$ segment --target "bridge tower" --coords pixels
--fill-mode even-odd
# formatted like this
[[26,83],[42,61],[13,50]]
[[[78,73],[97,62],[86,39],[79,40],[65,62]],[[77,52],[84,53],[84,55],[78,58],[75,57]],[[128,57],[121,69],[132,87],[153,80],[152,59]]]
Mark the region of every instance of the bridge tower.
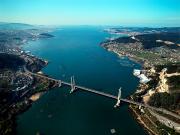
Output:
[[121,88],[120,86],[119,91],[117,99],[117,103],[113,106],[116,108],[120,106],[121,94]]
[[70,93],[73,93],[75,90],[75,81],[74,76],[71,76],[71,89]]
[[59,85],[57,86],[61,87],[62,85],[62,81],[60,80],[58,81]]

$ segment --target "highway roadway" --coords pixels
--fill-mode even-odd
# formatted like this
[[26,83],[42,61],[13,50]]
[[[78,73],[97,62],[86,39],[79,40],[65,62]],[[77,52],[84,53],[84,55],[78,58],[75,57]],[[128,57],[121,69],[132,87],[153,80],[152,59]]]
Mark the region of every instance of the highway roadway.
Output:
[[[172,116],[178,119],[180,119],[180,116],[174,113],[162,108],[159,108],[155,107],[145,104],[133,101],[128,99],[120,98],[120,100],[127,103],[136,105],[148,108],[159,112],[159,111]],[[117,100],[118,98],[119,97],[110,94],[95,90],[96,89],[92,89],[77,85],[74,86],[76,90],[75,91],[79,90],[83,90],[84,91],[89,92],[102,96],[110,98]],[[31,72],[26,69],[27,72],[35,76],[41,77],[47,79],[54,81],[58,83],[65,84],[63,85],[71,86],[71,83],[63,81],[49,77],[45,76],[40,74],[34,73]]]

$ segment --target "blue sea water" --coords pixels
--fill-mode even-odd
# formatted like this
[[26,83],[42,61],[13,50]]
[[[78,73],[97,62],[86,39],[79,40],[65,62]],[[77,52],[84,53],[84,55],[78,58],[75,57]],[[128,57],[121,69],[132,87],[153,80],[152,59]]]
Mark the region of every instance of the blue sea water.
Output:
[[[103,29],[99,27],[77,27],[63,27],[51,33],[56,37],[46,39],[42,39],[31,42],[24,46],[24,49],[39,57],[46,59],[50,62],[48,66],[43,69],[44,73],[55,78],[70,81],[70,76],[74,75],[76,84],[95,89],[116,95],[117,95],[119,87],[122,87],[122,97],[127,97],[134,92],[138,84],[138,79],[132,75],[133,68],[139,68],[141,66],[131,61],[127,58],[120,58],[115,54],[104,49],[100,45],[106,38],[111,36],[110,34],[103,32]],[[80,91],[73,94],[69,94],[70,87],[65,86],[61,88],[56,88],[47,92],[36,102],[32,106],[28,111],[18,116],[17,121],[17,135],[35,135],[39,132],[45,135],[111,135],[110,129],[115,129],[117,135],[144,135],[146,134],[142,127],[136,122],[128,109],[128,104],[122,103],[120,108],[116,109],[113,107],[116,101],[111,99]]]

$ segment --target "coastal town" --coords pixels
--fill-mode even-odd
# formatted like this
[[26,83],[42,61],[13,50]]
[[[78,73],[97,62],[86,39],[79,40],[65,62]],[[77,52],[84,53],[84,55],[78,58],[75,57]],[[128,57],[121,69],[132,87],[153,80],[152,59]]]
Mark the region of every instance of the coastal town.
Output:
[[30,30],[6,30],[2,29],[0,32],[0,100],[0,134],[4,135],[5,134],[15,134],[15,127],[16,115],[27,110],[31,106],[32,102],[38,99],[40,93],[49,89],[50,88],[56,87],[56,83],[34,75],[32,74],[33,72],[43,74],[39,71],[48,64],[48,61],[37,57],[33,55],[28,51],[24,51],[21,46],[22,45],[30,41],[37,40],[40,38],[49,38],[54,36],[49,34],[41,33],[42,31],[37,29],[35,33]]
[[[179,109],[180,101],[179,103],[180,89],[179,83],[180,77],[180,63],[179,33],[180,35],[178,28],[174,29],[161,28],[157,29],[149,28],[148,31],[141,28],[138,29],[124,28],[117,29],[113,28],[104,31],[116,34],[127,34],[130,36],[117,38],[112,40],[108,40],[101,44],[103,47],[109,51],[112,51],[121,57],[126,57],[142,64],[143,69],[134,69],[134,75],[140,79],[140,83],[135,93],[131,97],[133,100],[154,106],[158,107],[162,107],[175,113],[179,115],[180,107]],[[160,112],[153,111],[147,108],[139,107],[131,105],[130,104],[130,108],[140,124],[144,126],[150,134],[157,134],[157,135],[165,133],[172,134],[178,134],[180,131],[180,120],[170,115],[165,115],[164,113]],[[172,39],[171,35],[175,35]]]

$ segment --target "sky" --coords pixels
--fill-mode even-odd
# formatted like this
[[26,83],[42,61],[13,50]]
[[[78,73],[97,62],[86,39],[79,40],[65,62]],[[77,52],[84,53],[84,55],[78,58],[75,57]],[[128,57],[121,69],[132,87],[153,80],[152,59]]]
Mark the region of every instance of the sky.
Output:
[[44,25],[104,25],[139,26],[180,26],[180,0],[0,0],[0,22],[13,22],[33,24]]

